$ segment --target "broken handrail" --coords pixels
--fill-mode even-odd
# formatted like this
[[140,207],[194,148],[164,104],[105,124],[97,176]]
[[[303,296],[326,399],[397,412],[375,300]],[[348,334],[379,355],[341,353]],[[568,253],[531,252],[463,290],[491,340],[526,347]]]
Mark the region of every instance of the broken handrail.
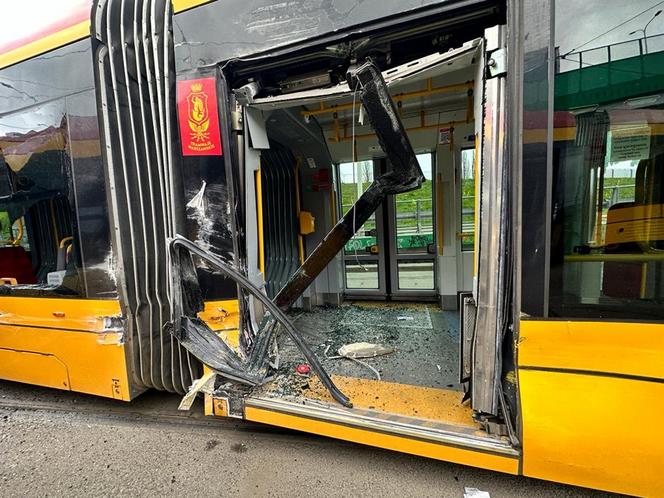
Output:
[[379,69],[369,58],[362,64],[347,71],[348,88],[359,89],[362,103],[382,149],[392,165],[392,170],[376,178],[349,210],[324,238],[276,296],[274,301],[282,309],[289,308],[376,210],[388,195],[398,194],[419,188],[424,180],[424,176],[387,86]]
[[[285,330],[309,363],[313,371],[335,400],[346,407],[351,408],[352,404],[349,398],[337,388],[314,353],[302,339],[299,333],[292,323],[278,306],[269,299],[259,288],[254,285],[242,274],[215,256],[202,249],[194,243],[182,236],[178,235],[169,240],[169,248],[172,258],[172,264],[179,264],[179,255],[177,249],[182,248],[215,267],[262,303],[273,317]],[[189,317],[183,316],[183,307],[179,277],[173,277],[179,279],[174,284],[174,312],[172,333],[189,351],[196,355],[188,346],[182,335],[185,331],[182,322],[183,318],[192,321]],[[226,368],[226,372],[219,370],[222,374],[237,378],[239,373]],[[205,326],[205,334],[216,338],[223,343],[212,330]],[[174,276],[180,272],[173,272]],[[203,332],[199,327],[198,332]],[[211,367],[207,362],[203,361]]]

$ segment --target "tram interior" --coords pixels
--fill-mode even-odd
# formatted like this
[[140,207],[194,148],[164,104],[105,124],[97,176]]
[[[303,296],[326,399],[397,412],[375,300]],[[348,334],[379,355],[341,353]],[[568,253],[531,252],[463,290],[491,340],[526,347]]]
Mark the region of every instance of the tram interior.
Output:
[[[349,396],[356,408],[401,416],[414,423],[416,419],[476,428],[469,403],[463,401],[465,384],[460,375],[458,293],[472,289],[474,178],[475,137],[482,115],[481,99],[474,98],[481,84],[481,44],[475,39],[436,63],[426,63],[406,77],[386,81],[426,179],[421,189],[389,197],[313,283],[289,313],[292,320],[340,389]],[[268,149],[262,151],[261,160],[265,240],[265,280],[268,294],[274,296],[301,262],[298,245],[310,254],[332,227],[389,162],[366,117],[361,116],[358,93],[314,91],[256,100],[254,107],[264,120]],[[336,405],[312,373],[306,372],[305,359],[284,333],[271,357],[278,371],[274,379],[256,390],[251,396],[284,399],[301,404]],[[280,221],[278,212],[303,219],[296,206],[281,201],[276,191],[301,199],[300,208],[315,220],[313,230]],[[374,345],[352,360],[345,346],[359,343]],[[261,141],[255,123],[249,122],[249,133],[254,146]],[[294,181],[300,184],[289,188],[288,165],[296,164]]]
[[0,176],[2,183],[0,199],[0,292],[9,293],[18,289],[36,292],[45,289],[59,288],[60,294],[77,293],[78,287],[73,238],[73,225],[67,183],[69,166],[65,156],[61,129],[49,128],[38,132],[32,132],[24,136],[14,134],[0,138]]

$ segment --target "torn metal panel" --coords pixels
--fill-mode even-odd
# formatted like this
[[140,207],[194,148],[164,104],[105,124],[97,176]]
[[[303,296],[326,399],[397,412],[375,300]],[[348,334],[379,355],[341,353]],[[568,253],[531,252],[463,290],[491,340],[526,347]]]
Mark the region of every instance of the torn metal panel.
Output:
[[[265,376],[266,353],[271,339],[275,322],[280,324],[305,357],[316,374],[329,391],[333,398],[344,406],[351,407],[352,403],[334,384],[318,359],[283,312],[257,287],[252,284],[247,277],[211,254],[206,252],[184,237],[176,236],[169,242],[172,261],[171,273],[174,298],[173,322],[169,325],[171,332],[185,348],[221,374],[230,379],[254,385],[260,383]],[[189,318],[202,309],[202,302],[196,292],[198,287],[192,282],[185,286],[184,293],[182,283],[196,275],[186,276],[192,273],[194,256],[213,266],[262,303],[270,313],[270,318],[264,320],[267,324],[259,335],[253,347],[251,356],[245,361],[236,362],[237,356],[203,321]]]
[[[462,47],[440,54],[433,54],[387,70],[380,73],[387,87],[393,91],[416,80],[437,77],[458,70],[471,64],[471,60],[476,56],[481,40],[477,39],[465,43]],[[257,98],[252,101],[251,106],[259,109],[268,110],[298,106],[316,105],[350,95],[355,88],[346,81],[335,86],[304,91],[296,93]]]
[[275,302],[283,309],[288,308],[306,289],[373,213],[388,195],[410,191],[420,187],[424,177],[398,113],[381,73],[373,62],[369,60],[358,67],[347,71],[348,85],[360,92],[361,100],[381,146],[392,165],[392,170],[376,179],[323,240],[275,297]]
[[319,45],[321,56],[343,58],[345,46],[356,42],[358,38],[371,48],[381,42],[377,28],[403,31],[426,19],[434,19],[438,26],[457,24],[461,20],[489,15],[497,9],[483,0],[466,0],[462,2],[446,0],[347,0],[331,2],[316,0],[298,0],[287,2],[269,2],[253,0],[227,0],[221,3],[216,2],[176,15],[176,51],[178,71],[191,69],[199,65],[208,65],[253,54],[272,52],[282,53],[291,48],[298,49],[305,45]]
[[126,320],[119,316],[103,316],[98,319],[103,325],[103,328],[98,332],[97,339],[97,343],[105,345],[123,345],[125,341]]

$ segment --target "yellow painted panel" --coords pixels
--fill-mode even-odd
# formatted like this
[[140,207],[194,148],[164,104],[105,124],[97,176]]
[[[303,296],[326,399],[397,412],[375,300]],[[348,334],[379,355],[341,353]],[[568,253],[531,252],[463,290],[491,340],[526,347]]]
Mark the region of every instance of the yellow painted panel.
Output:
[[172,0],[173,8],[174,12],[176,13],[193,8],[194,7],[209,3],[215,0]]
[[[58,363],[37,360],[35,356],[14,357],[12,367],[2,371],[0,377],[28,383],[33,383],[126,400],[131,399],[122,331],[112,329],[106,330],[104,317],[120,316],[120,304],[115,300],[93,300],[5,297],[0,297],[0,348],[10,351],[30,353],[54,358]],[[68,373],[68,385],[64,386],[59,380],[62,376],[60,363]],[[38,364],[47,369],[43,374],[34,371]],[[25,361],[14,361],[21,357]]]
[[664,325],[660,324],[599,322],[547,321],[522,320],[520,326],[520,337],[518,347],[519,366],[533,366],[602,372],[649,377],[664,379]]
[[[198,316],[230,346],[237,349],[239,346],[239,303],[237,299],[230,300],[210,301],[205,302],[204,311],[198,313]],[[219,411],[217,406],[219,403],[214,400],[210,395],[204,393],[204,412],[206,416],[227,416]],[[204,375],[210,371],[208,367],[204,365],[203,370]]]
[[[31,58],[73,42],[86,38],[90,36],[90,21],[86,20],[57,32],[44,37],[4,53],[0,54],[0,69]],[[214,0],[172,0],[175,13],[208,3]]]
[[69,389],[69,380],[66,366],[54,356],[46,354],[36,353],[0,348],[0,378],[8,380],[61,389]]
[[0,69],[70,43],[90,36],[90,22],[87,20],[62,30],[9,51],[0,55]]
[[257,224],[258,246],[259,256],[258,254],[259,266],[259,270],[264,276],[265,270],[264,237],[263,211],[262,194],[262,176],[260,168],[255,173],[256,208],[257,216]]
[[[31,352],[51,355],[66,366],[69,376],[69,390],[126,400],[130,399],[124,343],[106,341],[105,336],[92,332],[69,331],[22,326],[0,325],[0,348],[4,349]],[[30,361],[16,365],[16,370],[11,379],[31,383],[34,376],[33,365]]]
[[223,399],[213,399],[213,415],[220,417],[228,417],[228,407],[227,402]]
[[0,300],[0,324],[27,325],[102,332],[104,328],[104,322],[103,317],[121,316],[120,305],[118,301],[112,300],[62,299],[53,298],[19,297],[12,297],[2,296]]
[[245,419],[253,421],[293,429],[386,449],[467,465],[513,474],[518,474],[518,459],[474,451],[418,440],[341,425],[253,407],[247,407],[245,411]]
[[207,325],[221,337],[230,346],[234,348],[239,348],[239,303],[236,298],[231,300],[212,301],[206,302],[204,310],[198,313],[198,317],[205,321]]
[[[214,415],[213,402],[214,400],[212,396],[204,392],[204,416],[210,416]],[[203,364],[203,377],[212,370],[207,366]]]
[[[530,143],[537,143],[546,142],[547,138],[547,129],[525,129],[523,133],[523,143],[527,144]],[[574,140],[576,136],[576,127],[564,127],[562,128],[558,127],[553,129],[553,141],[567,141]]]
[[[547,128],[540,128],[538,129],[524,129],[523,134],[523,143],[542,143],[547,141]],[[576,129],[575,125],[570,127],[555,127],[553,130],[553,141],[570,141],[576,139]],[[651,136],[664,135],[664,126],[660,123],[649,123]]]
[[528,476],[617,492],[646,496],[664,496],[664,440],[657,426],[657,418],[664,409],[664,383],[650,382],[603,376],[529,370],[520,370],[519,375],[523,429],[523,473]]
[[230,300],[210,301],[204,303],[204,310],[198,313],[198,316],[207,323],[209,327],[218,330],[237,329],[239,324],[239,304],[237,299]]

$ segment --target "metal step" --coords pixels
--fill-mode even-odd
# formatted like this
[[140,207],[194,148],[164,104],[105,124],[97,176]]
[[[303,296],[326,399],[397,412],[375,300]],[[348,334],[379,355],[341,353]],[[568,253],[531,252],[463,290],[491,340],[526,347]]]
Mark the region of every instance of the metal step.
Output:
[[304,400],[300,398],[296,401],[264,397],[250,397],[245,400],[245,408],[250,407],[347,426],[441,444],[472,450],[485,452],[517,458],[520,454],[518,450],[512,447],[506,438],[481,434],[476,427],[451,424],[359,408],[347,408],[318,401]]

